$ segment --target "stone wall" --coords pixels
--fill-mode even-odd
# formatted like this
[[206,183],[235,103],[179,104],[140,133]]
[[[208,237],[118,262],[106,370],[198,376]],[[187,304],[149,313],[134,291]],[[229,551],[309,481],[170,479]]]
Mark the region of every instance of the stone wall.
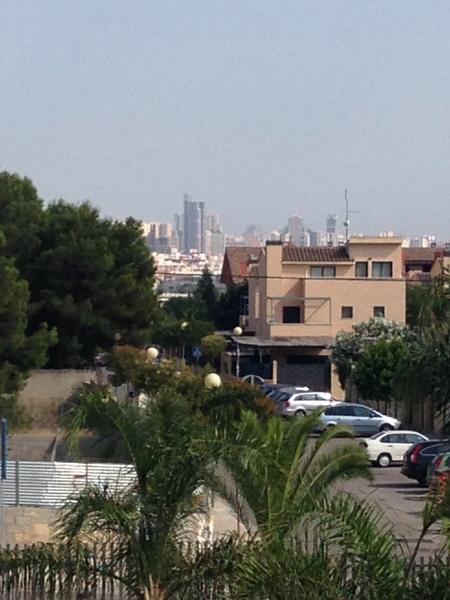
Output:
[[52,529],[56,516],[56,511],[50,508],[17,506],[15,507],[8,506],[4,508],[4,540],[1,541],[5,544],[16,545],[22,546],[40,542],[48,542],[52,533]]
[[32,370],[26,385],[19,395],[19,402],[24,408],[31,421],[32,427],[50,429],[57,426],[57,419],[60,406],[67,400],[75,389],[83,383],[93,380],[97,381],[97,373],[93,370],[42,370]]

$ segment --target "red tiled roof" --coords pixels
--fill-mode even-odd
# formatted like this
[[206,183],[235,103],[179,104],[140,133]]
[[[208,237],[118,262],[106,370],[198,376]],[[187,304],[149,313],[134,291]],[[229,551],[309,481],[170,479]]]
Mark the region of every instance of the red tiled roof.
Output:
[[221,281],[226,284],[243,282],[248,275],[248,264],[252,257],[257,257],[261,251],[260,247],[246,246],[228,246],[225,250],[224,261],[222,269],[222,274]]
[[436,255],[442,252],[442,249],[436,248],[403,248],[403,261],[406,263],[412,262],[413,263],[433,263]]
[[348,254],[346,247],[342,246],[332,247],[303,247],[288,245],[283,247],[282,260],[286,262],[336,262],[349,261],[351,260]]

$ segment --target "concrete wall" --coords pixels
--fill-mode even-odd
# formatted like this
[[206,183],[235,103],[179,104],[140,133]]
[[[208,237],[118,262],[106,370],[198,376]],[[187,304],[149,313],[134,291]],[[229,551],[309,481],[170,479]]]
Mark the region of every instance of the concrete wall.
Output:
[[3,543],[13,545],[18,544],[19,546],[42,542],[48,542],[53,530],[53,526],[56,516],[56,511],[52,509],[40,507],[26,507],[22,506],[12,507],[9,506],[4,508],[4,522],[5,526]]
[[20,393],[19,398],[19,402],[24,408],[27,414],[31,419],[31,423],[33,427],[49,429],[57,426],[57,420],[59,408],[69,397],[76,388],[83,383],[93,380],[97,380],[97,373],[93,370],[42,370],[33,370],[25,387]]

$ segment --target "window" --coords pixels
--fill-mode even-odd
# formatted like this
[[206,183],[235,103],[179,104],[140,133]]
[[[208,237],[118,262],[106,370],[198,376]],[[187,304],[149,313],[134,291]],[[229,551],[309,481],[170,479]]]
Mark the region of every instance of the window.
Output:
[[359,261],[355,263],[355,276],[358,278],[367,278],[368,276],[368,262],[366,261]]
[[428,447],[423,450],[420,454],[422,454],[425,456],[435,456],[445,451],[446,451],[446,444],[438,443],[440,444],[433,445]]
[[392,262],[382,262],[373,261],[372,264],[372,278],[392,278]]
[[342,306],[341,309],[341,318],[344,319],[352,319],[353,317],[353,307],[351,306]]
[[[390,437],[391,438],[390,442],[396,444],[407,444],[408,442],[406,436],[403,434],[391,434]],[[385,441],[384,438],[383,441]]]
[[336,278],[336,270],[334,266],[313,266],[310,270],[310,276],[314,278]]
[[360,417],[370,418],[376,415],[368,408],[363,406],[355,406],[353,410],[354,410],[355,416]]
[[382,443],[386,443],[390,444],[396,441],[394,438],[395,437],[391,434],[389,434],[385,436],[379,441]]
[[375,317],[384,318],[385,316],[385,307],[383,306],[374,306],[373,311],[373,316]]
[[406,442],[406,443],[413,444],[418,442],[423,441],[423,439],[420,435],[414,434],[405,434]]
[[297,323],[301,323],[300,316],[300,306],[283,306],[283,323],[289,323],[287,324]]
[[343,404],[336,407],[335,406],[335,410],[334,414],[338,416],[355,416],[354,409],[354,407]]

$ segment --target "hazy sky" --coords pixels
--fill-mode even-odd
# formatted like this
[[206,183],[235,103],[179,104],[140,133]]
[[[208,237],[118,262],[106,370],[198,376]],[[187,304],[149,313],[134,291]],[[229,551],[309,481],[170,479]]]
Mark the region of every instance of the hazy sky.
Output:
[[169,220],[180,207],[183,192],[206,202],[211,211],[220,212],[225,229],[239,232],[250,222],[269,228],[283,225],[290,214],[302,214],[310,226],[322,228],[327,212],[338,212],[342,222],[344,186],[348,188],[351,202],[360,212],[353,216],[353,229],[371,232],[393,230],[407,234],[434,233],[449,240],[450,156],[450,1],[300,0],[171,1],[131,0],[0,0],[0,168],[30,176],[45,200],[62,197],[73,202],[88,198],[109,215],[121,218],[129,214],[144,220]]

